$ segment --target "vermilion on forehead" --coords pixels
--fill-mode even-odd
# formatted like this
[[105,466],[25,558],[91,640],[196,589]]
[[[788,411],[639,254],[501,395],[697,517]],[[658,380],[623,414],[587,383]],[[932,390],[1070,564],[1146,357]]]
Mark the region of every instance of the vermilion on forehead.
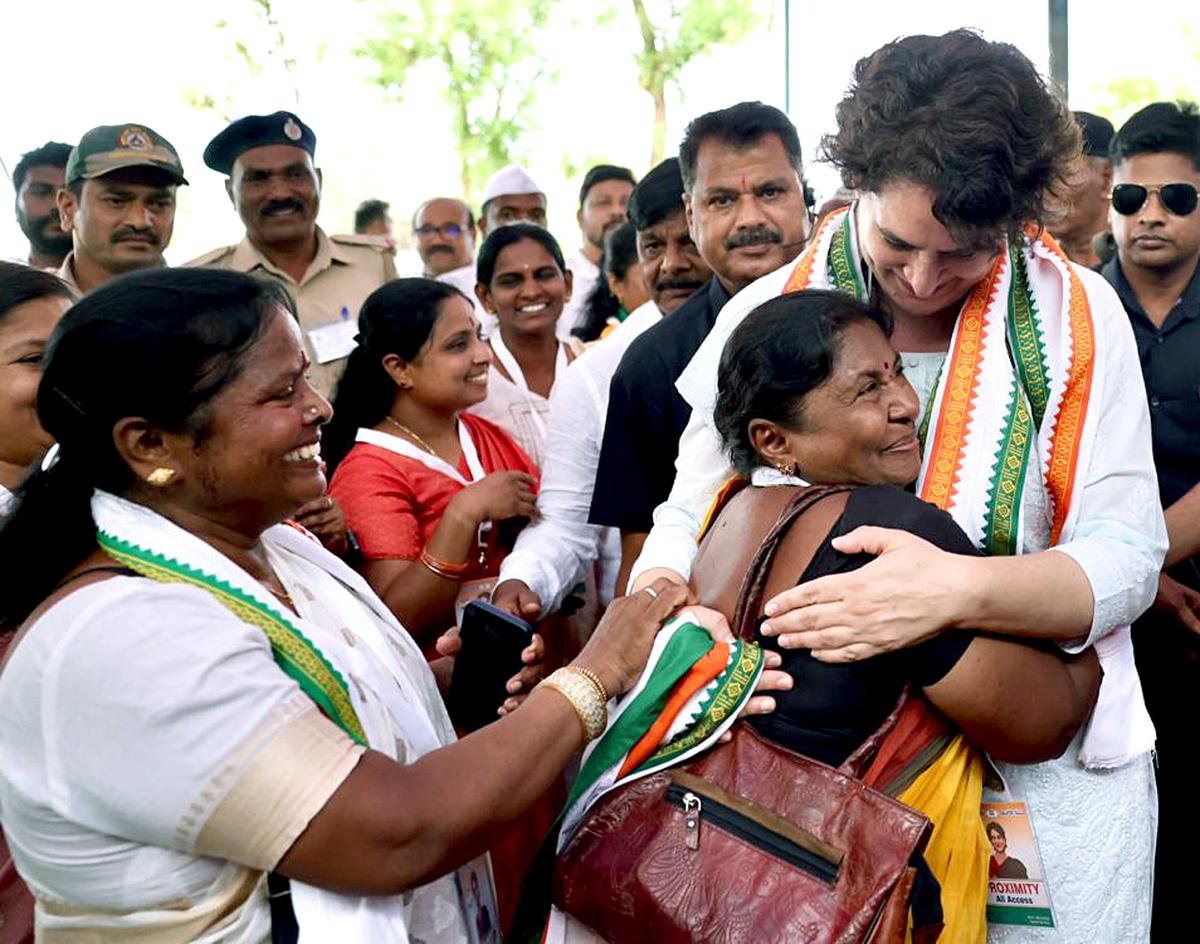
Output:
[[556,261],[547,249],[533,239],[526,238],[503,248],[496,259],[495,276],[512,272],[523,272],[531,268],[540,268],[544,266],[558,267]]

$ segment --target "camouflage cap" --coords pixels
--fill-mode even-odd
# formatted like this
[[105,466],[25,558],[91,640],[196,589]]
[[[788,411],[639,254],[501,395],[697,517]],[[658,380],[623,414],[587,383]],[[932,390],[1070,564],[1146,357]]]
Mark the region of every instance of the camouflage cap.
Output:
[[150,167],[166,172],[176,184],[187,184],[178,152],[168,141],[146,126],[133,124],[98,126],[86,132],[71,152],[67,162],[65,175],[67,186],[78,180],[98,178],[118,169],[130,167]]

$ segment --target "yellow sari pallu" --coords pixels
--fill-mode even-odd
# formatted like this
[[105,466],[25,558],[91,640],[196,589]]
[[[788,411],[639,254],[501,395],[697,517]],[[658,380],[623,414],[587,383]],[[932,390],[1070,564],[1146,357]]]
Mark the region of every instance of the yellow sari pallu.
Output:
[[902,803],[927,815],[934,827],[923,857],[941,886],[941,899],[945,927],[941,940],[955,944],[983,944],[986,938],[986,906],[989,848],[980,817],[984,765],[982,753],[959,733],[924,772],[896,798]]

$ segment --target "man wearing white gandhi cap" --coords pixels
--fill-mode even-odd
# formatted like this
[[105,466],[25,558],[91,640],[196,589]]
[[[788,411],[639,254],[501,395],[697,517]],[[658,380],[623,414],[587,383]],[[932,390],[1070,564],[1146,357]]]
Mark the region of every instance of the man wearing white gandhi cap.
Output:
[[544,191],[524,168],[516,164],[511,164],[494,173],[486,182],[482,195],[482,205],[478,223],[481,241],[495,228],[512,222],[525,221],[542,227],[546,226],[546,197]]
[[[485,183],[478,223],[481,243],[492,230],[510,223],[528,222],[546,229],[546,211],[547,203],[545,192],[524,167],[512,163],[496,172]],[[453,284],[474,300],[475,296],[474,265],[441,275],[439,279]],[[496,329],[496,318],[476,304],[476,312],[485,335],[491,335]],[[565,311],[559,320],[556,332],[560,340],[568,340],[575,315]]]

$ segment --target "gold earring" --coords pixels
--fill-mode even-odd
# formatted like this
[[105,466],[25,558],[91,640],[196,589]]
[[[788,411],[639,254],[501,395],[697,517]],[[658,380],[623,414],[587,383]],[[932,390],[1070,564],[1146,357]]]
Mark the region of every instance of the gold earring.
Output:
[[775,467],[779,472],[785,475],[796,475],[798,471],[798,464],[794,462],[790,463],[780,462]]
[[149,485],[156,487],[162,487],[171,483],[174,479],[176,475],[176,470],[166,467],[158,467],[147,476],[146,480]]

